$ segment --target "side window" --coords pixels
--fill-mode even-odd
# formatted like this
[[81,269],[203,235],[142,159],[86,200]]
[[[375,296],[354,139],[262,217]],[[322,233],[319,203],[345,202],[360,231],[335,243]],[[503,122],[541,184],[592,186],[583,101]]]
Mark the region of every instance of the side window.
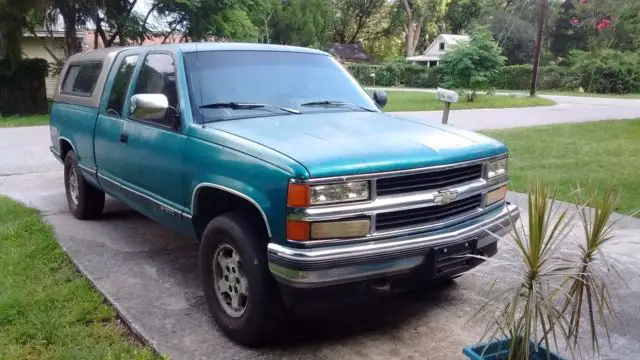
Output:
[[102,63],[98,62],[89,62],[91,63],[86,63],[70,65],[62,85],[61,90],[62,93],[70,94],[80,96],[91,96],[96,84],[102,68]]
[[176,76],[174,60],[172,56],[168,54],[149,54],[145,59],[136,83],[134,94],[163,94],[167,97],[170,108],[165,115],[164,118],[152,120],[152,121],[166,126],[170,126],[172,122],[171,117],[176,115],[178,108],[178,100],[176,84]]
[[107,106],[107,113],[119,117],[124,106],[126,93],[136,65],[139,57],[138,55],[129,55],[123,59],[114,78]]

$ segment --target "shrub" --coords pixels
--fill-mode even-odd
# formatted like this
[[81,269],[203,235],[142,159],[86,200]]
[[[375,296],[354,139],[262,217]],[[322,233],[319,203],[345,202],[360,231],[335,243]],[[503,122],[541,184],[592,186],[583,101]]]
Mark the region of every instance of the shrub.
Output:
[[0,60],[0,114],[6,115],[17,114],[32,114],[45,113],[48,111],[46,93],[45,78],[48,74],[49,65],[44,59],[22,59],[12,70],[8,65],[8,59]]
[[570,52],[568,59],[570,70],[575,76],[577,83],[587,91],[599,93],[621,93],[640,92],[640,54],[629,52],[623,52],[610,49],[606,49],[596,53],[580,51],[574,51]]
[[392,62],[380,65],[362,64],[347,64],[346,68],[361,85],[370,86],[374,84],[374,80],[371,74],[375,74],[375,86],[401,86],[423,88],[433,88],[438,86],[439,80],[439,73],[437,68],[430,68],[420,65],[403,62]]
[[501,55],[501,50],[489,32],[485,28],[479,27],[468,43],[459,44],[451,51],[446,53],[441,59],[440,66],[444,82],[451,87],[462,90],[468,90],[467,101],[475,101],[475,93],[480,90],[488,90],[493,79],[504,65],[506,58]]
[[529,88],[531,79],[532,67],[531,65],[515,65],[511,66],[506,66],[501,68],[491,82],[491,87],[499,89],[518,90],[524,90]]

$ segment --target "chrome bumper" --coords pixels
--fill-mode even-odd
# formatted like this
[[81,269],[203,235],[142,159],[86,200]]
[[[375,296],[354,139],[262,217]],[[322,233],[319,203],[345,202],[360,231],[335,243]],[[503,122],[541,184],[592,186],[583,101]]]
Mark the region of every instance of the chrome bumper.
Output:
[[409,272],[425,262],[427,252],[432,248],[476,240],[478,249],[496,242],[511,230],[511,221],[515,221],[519,216],[518,208],[514,205],[506,203],[504,206],[462,224],[435,232],[360,243],[311,248],[295,248],[272,243],[268,244],[269,269],[278,281],[294,287],[320,287],[363,280]]

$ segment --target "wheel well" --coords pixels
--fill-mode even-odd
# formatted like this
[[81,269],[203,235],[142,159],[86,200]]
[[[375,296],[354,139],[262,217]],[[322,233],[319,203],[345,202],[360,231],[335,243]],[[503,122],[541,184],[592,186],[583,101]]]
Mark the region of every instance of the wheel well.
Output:
[[68,151],[72,150],[73,148],[69,142],[63,139],[61,139],[60,142],[60,158],[64,161],[65,158]]
[[269,240],[269,234],[267,227],[266,220],[256,205],[244,198],[224,190],[210,187],[205,187],[198,190],[193,200],[194,204],[192,221],[196,232],[197,238],[200,239],[203,232],[210,221],[214,218],[225,213],[240,213],[252,224],[255,231],[267,241]]

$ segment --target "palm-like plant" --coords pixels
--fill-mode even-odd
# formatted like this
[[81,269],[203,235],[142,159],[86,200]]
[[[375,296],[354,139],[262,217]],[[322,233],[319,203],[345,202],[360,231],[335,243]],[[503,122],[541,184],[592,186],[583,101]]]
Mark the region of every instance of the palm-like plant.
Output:
[[[526,226],[524,221],[512,222],[513,229],[512,236],[519,258],[516,262],[489,261],[513,268],[503,274],[514,274],[516,282],[499,291],[494,281],[489,290],[493,293],[471,319],[483,318],[488,322],[482,339],[507,337],[509,341],[508,359],[530,359],[543,343],[547,350],[552,344],[557,350],[559,343],[564,344],[572,355],[578,347],[581,323],[585,318],[590,326],[592,350],[599,351],[599,334],[596,330],[600,325],[608,336],[610,324],[609,318],[613,313],[613,305],[608,286],[611,274],[620,275],[614,264],[605,257],[604,249],[613,242],[612,230],[616,222],[611,219],[619,199],[619,193],[612,191],[605,192],[601,195],[594,191],[576,191],[577,210],[574,214],[567,209],[560,210],[551,193],[548,189],[537,183],[528,193],[528,216]],[[572,238],[576,217],[581,225],[584,237],[576,243]]]

